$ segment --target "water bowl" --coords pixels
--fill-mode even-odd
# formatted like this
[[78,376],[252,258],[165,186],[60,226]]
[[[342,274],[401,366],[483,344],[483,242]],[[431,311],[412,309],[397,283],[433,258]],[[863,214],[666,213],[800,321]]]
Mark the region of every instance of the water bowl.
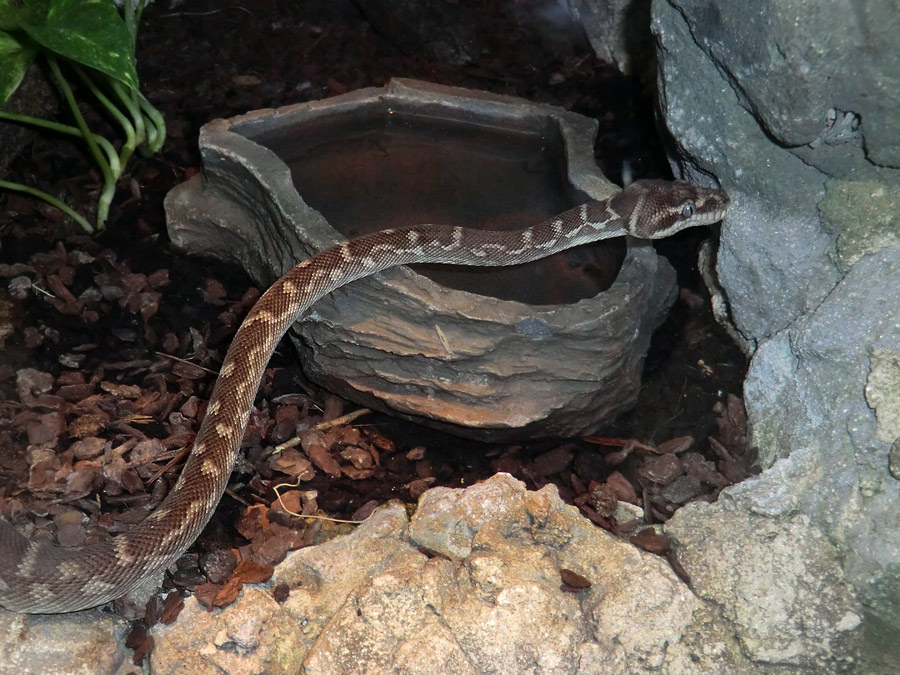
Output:
[[[602,175],[592,158],[596,122],[559,108],[481,92],[395,78],[384,88],[364,89],[333,98],[209,122],[200,132],[203,173],[170,191],[165,204],[171,241],[185,250],[239,263],[263,288],[306,257],[344,240],[384,228],[421,223],[441,223],[486,229],[519,229],[592,198],[603,199],[619,190]],[[675,272],[647,243],[623,238],[576,248],[537,262],[510,268],[477,268],[436,265],[398,267],[350,284],[316,303],[290,332],[309,378],[358,403],[462,435],[488,441],[511,441],[537,436],[586,434],[609,422],[634,404],[651,332],[663,319],[675,296]]]

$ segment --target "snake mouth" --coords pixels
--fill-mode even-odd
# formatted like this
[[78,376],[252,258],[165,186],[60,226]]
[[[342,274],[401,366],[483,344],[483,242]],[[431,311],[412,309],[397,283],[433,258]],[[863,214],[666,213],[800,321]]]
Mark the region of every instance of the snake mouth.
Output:
[[710,225],[718,222],[722,220],[725,216],[727,214],[728,208],[724,207],[703,216],[702,219],[702,225]]
[[726,195],[720,194],[719,199],[715,200],[720,204],[719,208],[716,208],[707,212],[695,215],[695,223],[699,225],[710,225],[718,222],[722,220],[728,212],[731,204],[730,198]]

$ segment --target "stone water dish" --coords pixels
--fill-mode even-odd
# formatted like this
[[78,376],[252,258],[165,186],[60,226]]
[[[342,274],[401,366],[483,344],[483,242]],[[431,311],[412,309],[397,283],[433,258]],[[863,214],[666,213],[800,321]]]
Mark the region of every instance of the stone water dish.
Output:
[[[395,78],[385,87],[365,89],[333,98],[211,121],[199,133],[204,172],[172,190],[164,202],[172,241],[187,251],[238,263],[264,288],[300,261],[349,237],[387,227],[433,222],[491,229],[516,229],[538,222],[590,198],[604,198],[619,190],[602,175],[593,160],[594,121],[558,108],[481,92]],[[354,283],[317,302],[289,333],[310,379],[353,401],[443,430],[486,441],[511,441],[550,435],[574,436],[591,432],[629,409],[636,399],[649,338],[674,301],[676,289],[673,268],[646,243],[619,239],[581,248],[517,268],[474,269],[433,265],[396,268]]]

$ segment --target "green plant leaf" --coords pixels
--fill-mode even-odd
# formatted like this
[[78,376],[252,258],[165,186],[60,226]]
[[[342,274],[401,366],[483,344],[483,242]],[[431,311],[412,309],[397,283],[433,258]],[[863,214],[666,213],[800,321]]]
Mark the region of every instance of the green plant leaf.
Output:
[[19,86],[28,67],[35,57],[36,52],[32,47],[19,41],[12,35],[4,31],[0,31],[0,107],[4,104]]
[[20,28],[32,39],[43,47],[65,58],[97,70],[134,90],[138,90],[138,79],[134,63],[133,43],[123,20],[112,0],[50,0],[45,20],[41,22],[25,21],[19,23]]
[[40,23],[46,15],[50,0],[4,0],[0,0],[0,30],[13,31],[23,22]]

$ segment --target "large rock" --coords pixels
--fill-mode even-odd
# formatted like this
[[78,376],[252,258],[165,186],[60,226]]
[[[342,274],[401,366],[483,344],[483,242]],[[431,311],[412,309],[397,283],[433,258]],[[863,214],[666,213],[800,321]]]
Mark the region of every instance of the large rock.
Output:
[[[228,672],[368,673],[372,672],[447,673],[710,673],[766,673],[744,658],[726,621],[685,587],[661,558],[642,552],[590,524],[575,508],[562,503],[552,485],[533,493],[505,473],[465,490],[438,488],[426,492],[410,522],[398,503],[382,509],[352,534],[316,547],[293,552],[278,569],[273,583],[287,583],[292,594],[281,606],[259,590],[248,590],[236,604],[222,611],[216,622],[190,598],[177,624],[155,630],[154,673],[199,672],[213,668]],[[568,568],[587,578],[593,586],[575,593],[562,591],[560,572]]]
[[[744,397],[753,438],[765,467],[764,478],[732,491],[738,509],[776,514],[787,531],[802,523],[822,532],[836,549],[842,572],[864,605],[862,626],[869,641],[864,672],[890,672],[900,655],[900,486],[890,467],[900,467],[896,402],[900,348],[900,218],[896,209],[900,187],[900,54],[893,46],[900,31],[900,7],[897,2],[810,3],[799,0],[757,3],[680,0],[654,4],[654,29],[660,43],[660,91],[666,123],[678,147],[693,158],[678,163],[686,175],[716,174],[734,203],[722,231],[717,271],[730,303],[734,322],[749,344],[758,346],[748,374]],[[724,547],[725,535],[712,533],[708,548],[723,570],[733,569],[736,583],[746,554],[742,547]],[[673,525],[680,533],[703,524],[696,510],[677,514]],[[743,527],[750,546],[754,527]]]
[[755,479],[723,496],[715,506],[695,503],[681,509],[666,531],[678,540],[681,562],[690,575],[692,590],[700,597],[713,603],[733,626],[744,651],[753,661],[773,668],[786,667],[818,672],[844,672],[859,661],[859,641],[856,631],[861,622],[859,606],[841,568],[839,550],[820,530],[811,524],[809,517],[789,508],[770,513],[756,513],[743,493],[752,491]]
[[100,673],[127,675],[134,672],[130,650],[124,646],[124,638],[129,626],[126,620],[94,610],[70,614],[46,616],[17,614],[0,608],[0,673],[14,673],[24,675],[48,675],[52,674],[89,675]]

